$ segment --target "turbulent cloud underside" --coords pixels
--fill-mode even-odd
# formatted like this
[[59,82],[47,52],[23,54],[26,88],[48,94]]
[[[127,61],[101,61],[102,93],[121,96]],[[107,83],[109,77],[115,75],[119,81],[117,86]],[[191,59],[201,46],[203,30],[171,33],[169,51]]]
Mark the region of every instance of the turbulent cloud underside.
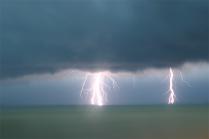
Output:
[[209,23],[209,8],[207,0],[169,0],[145,0],[135,1],[137,0],[108,1],[100,0],[96,1],[92,0],[82,1],[45,1],[36,1],[32,0],[28,1],[23,1],[12,0],[1,2],[0,8],[2,12],[1,21],[1,30],[0,34],[1,40],[1,70],[0,78],[4,78],[20,76],[28,74],[48,72],[54,72],[64,69],[73,69],[90,70],[105,69],[114,71],[125,70],[132,71],[147,68],[160,68],[172,66],[173,67],[178,66],[186,62],[191,62],[208,61]]

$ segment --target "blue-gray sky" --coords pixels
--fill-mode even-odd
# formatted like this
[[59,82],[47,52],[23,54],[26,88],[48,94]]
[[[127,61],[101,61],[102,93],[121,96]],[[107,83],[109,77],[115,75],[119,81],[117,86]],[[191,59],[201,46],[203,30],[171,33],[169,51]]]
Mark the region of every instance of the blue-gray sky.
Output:
[[[119,84],[120,88],[115,90],[109,94],[108,104],[151,104],[166,103],[168,94],[166,94],[168,83],[167,75],[169,67],[174,67],[177,78],[176,81],[177,103],[208,103],[209,50],[209,4],[208,0],[77,0],[1,0],[0,3],[0,67],[0,84],[1,104],[7,105],[36,104],[89,104],[88,99],[80,97],[80,89],[86,72],[94,72],[104,70],[112,72]],[[189,87],[180,80],[179,75],[179,70],[181,70],[187,80],[193,85]],[[63,77],[63,72],[67,75]]]
[[[88,97],[88,95],[80,96],[80,92],[85,76],[86,72],[78,71],[64,70],[66,71],[59,72],[55,74],[36,74],[14,79],[9,79],[0,81],[1,99],[1,104],[5,106],[12,105],[65,105],[90,104],[90,93]],[[168,78],[169,69],[162,69],[160,70],[150,69],[142,72],[140,71],[135,73],[129,72],[123,72],[113,73],[112,75],[118,83],[119,88],[113,89],[107,93],[108,97],[106,104],[110,105],[113,104],[121,105],[136,104],[165,104],[168,102],[169,76]],[[176,101],[177,104],[185,103],[190,104],[203,104],[208,103],[209,97],[209,65],[206,63],[200,63],[196,64],[187,64],[180,69],[174,69],[175,80],[174,84],[175,86],[174,88],[177,96]],[[180,75],[180,71],[181,71],[185,81],[189,82],[189,86],[187,83],[183,82]]]

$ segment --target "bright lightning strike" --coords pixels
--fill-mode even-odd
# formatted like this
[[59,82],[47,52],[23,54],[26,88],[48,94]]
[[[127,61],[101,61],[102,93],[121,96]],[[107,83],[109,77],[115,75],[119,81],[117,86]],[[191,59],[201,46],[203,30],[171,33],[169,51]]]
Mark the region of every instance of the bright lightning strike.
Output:
[[99,106],[103,105],[103,97],[105,92],[103,87],[104,77],[102,74],[103,73],[97,73],[94,78],[94,82],[92,86],[92,91],[91,104],[94,105],[99,105]]
[[[117,84],[115,80],[114,80],[109,72],[97,72],[99,73],[87,74],[83,83],[81,91],[81,95],[85,92],[86,92],[91,95],[90,102],[92,105],[96,105],[100,106],[104,105],[105,101],[106,101],[107,91],[111,89],[111,88],[115,88],[115,87]],[[86,90],[85,87],[86,89],[86,84],[88,80],[89,76],[93,77],[92,78],[92,81],[89,88],[88,86]]]
[[173,80],[174,74],[172,68],[170,68],[170,74],[169,79],[170,77],[169,84],[169,94],[170,92],[168,104],[174,104],[175,100],[175,93],[173,87]]

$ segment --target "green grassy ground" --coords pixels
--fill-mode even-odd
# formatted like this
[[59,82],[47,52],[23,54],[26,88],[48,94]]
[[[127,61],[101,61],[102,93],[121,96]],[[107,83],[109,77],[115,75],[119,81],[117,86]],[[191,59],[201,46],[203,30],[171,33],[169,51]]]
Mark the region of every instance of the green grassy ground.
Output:
[[209,107],[207,106],[135,106],[90,107],[79,106],[81,107],[67,107],[35,108],[23,108],[2,110],[0,113],[0,138],[3,139],[209,139],[209,126],[208,128],[209,121],[208,117]]

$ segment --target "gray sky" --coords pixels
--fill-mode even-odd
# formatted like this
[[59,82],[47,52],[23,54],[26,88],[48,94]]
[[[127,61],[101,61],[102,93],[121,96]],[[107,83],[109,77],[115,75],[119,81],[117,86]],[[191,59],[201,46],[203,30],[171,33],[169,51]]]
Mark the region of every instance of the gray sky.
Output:
[[[53,105],[86,104],[90,104],[90,100],[91,94],[80,96],[80,93],[82,85],[83,84],[86,72],[78,71],[64,70],[66,71],[59,72],[55,74],[36,74],[14,79],[9,79],[0,81],[1,99],[1,104],[6,106],[11,105]],[[165,104],[168,102],[169,76],[168,78],[169,69],[162,69],[160,70],[151,69],[141,72],[135,72],[137,73],[128,72],[112,73],[112,77],[117,81],[119,87],[106,92],[108,98],[105,104],[109,105],[114,104],[120,105],[137,104]],[[203,104],[208,103],[209,97],[209,64],[197,63],[199,64],[188,64],[184,65],[181,69],[174,69],[174,89],[176,93],[177,98],[175,99],[177,104],[185,103],[190,104]],[[187,83],[181,80],[180,72],[181,71],[184,79]],[[88,81],[91,83],[91,80]]]
[[[119,89],[115,89],[108,93],[108,100],[107,104],[152,104],[167,103],[168,75],[168,68],[171,67],[175,69],[175,88],[177,95],[177,103],[208,103],[209,53],[209,5],[208,0],[81,0],[77,1],[73,0],[1,0],[0,5],[0,37],[1,41],[0,46],[0,88],[1,104],[5,105],[52,104],[56,105],[61,104],[89,104],[89,97],[80,97],[80,91],[86,72],[110,71],[117,81],[119,85]],[[191,85],[190,87],[182,81],[179,72],[181,71],[184,77]]]

